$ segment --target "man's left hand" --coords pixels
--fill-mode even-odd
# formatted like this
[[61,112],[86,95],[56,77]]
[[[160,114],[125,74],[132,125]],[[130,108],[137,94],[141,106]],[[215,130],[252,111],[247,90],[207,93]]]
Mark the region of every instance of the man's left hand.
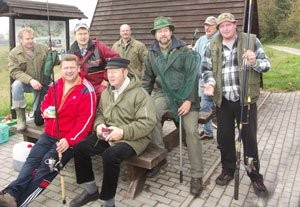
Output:
[[245,50],[244,56],[246,57],[247,61],[250,65],[254,65],[256,62],[256,56],[254,52],[248,49],[249,50]]
[[115,142],[121,140],[123,137],[123,129],[117,127],[111,126],[109,127],[108,127],[111,132],[110,133],[107,137],[105,141],[111,142]]

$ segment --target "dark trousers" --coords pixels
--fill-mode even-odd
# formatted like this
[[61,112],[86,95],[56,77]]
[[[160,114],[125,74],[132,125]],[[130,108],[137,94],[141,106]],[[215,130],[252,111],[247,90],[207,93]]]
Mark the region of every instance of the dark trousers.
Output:
[[[53,158],[58,162],[58,154],[56,150],[56,144],[58,140],[47,135],[48,134],[42,133],[35,145],[32,148],[16,180],[11,183],[5,190],[12,195],[16,199],[18,206],[26,206],[42,192],[51,182],[57,175],[57,171],[50,171],[49,167],[46,163],[49,158]],[[61,161],[64,166],[73,156],[73,150],[74,149],[70,148],[64,152]]]
[[[236,162],[235,133],[235,120],[239,128],[241,110],[240,101],[234,102],[226,100],[223,96],[221,107],[217,107],[216,114],[217,112],[217,122],[218,126],[217,135],[217,140],[220,147],[221,155],[222,168],[226,170],[226,173],[233,174],[236,168]],[[250,108],[249,112],[247,106],[244,107],[243,112],[243,122],[246,124],[243,124],[241,132],[241,138],[243,143],[244,157],[244,163],[247,163],[246,160],[247,157],[253,158],[254,162],[254,166],[249,174],[248,170],[247,173],[252,181],[262,179],[262,175],[258,173],[260,166],[258,154],[257,139],[257,108],[256,103],[252,103],[254,104],[250,104]]]
[[120,171],[120,166],[123,161],[128,158],[137,154],[135,151],[129,144],[123,142],[119,142],[111,146],[106,142],[102,140],[98,140],[97,136],[93,133],[79,143],[74,147],[74,155],[76,176],[78,184],[89,182],[94,180],[94,173],[93,173],[91,157],[92,156],[99,154],[102,156],[103,168],[103,175],[102,186],[100,195],[100,199],[104,200],[108,200],[114,197],[116,193]]

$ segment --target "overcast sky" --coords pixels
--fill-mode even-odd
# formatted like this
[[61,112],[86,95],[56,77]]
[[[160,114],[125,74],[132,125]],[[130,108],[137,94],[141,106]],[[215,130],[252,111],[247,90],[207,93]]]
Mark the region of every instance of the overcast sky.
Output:
[[[48,0],[49,3],[54,3],[63,4],[76,6],[80,10],[89,18],[87,19],[86,19],[81,20],[89,24],[92,18],[95,9],[96,3],[97,5],[97,0],[53,0]],[[9,23],[8,17],[0,17],[0,34],[7,34],[9,29]],[[72,27],[75,23],[73,22],[78,22],[78,20],[70,20],[70,29],[72,29]],[[45,2],[46,4],[47,0],[33,0],[35,1],[44,2]]]

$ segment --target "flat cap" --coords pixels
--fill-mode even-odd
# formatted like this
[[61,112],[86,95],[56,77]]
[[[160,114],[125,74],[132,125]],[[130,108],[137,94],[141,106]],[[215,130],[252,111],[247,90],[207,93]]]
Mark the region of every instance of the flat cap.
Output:
[[130,60],[123,58],[110,58],[107,63],[106,69],[112,69],[127,68],[130,62]]

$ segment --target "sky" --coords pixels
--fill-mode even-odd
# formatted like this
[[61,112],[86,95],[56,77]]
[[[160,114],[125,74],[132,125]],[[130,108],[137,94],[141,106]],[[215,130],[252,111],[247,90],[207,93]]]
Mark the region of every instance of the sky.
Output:
[[[89,26],[95,9],[96,3],[97,5],[97,0],[64,0],[63,3],[63,4],[67,5],[71,5],[75,6],[85,14],[88,18],[89,19],[83,19],[82,21],[86,22]],[[0,17],[0,34],[8,35],[9,25],[9,18],[7,17]],[[78,20],[70,20],[70,32],[74,26]],[[55,3],[62,4],[62,1],[60,0],[48,0],[49,3]],[[35,1],[44,2],[45,2],[46,4],[47,0],[33,0]]]

